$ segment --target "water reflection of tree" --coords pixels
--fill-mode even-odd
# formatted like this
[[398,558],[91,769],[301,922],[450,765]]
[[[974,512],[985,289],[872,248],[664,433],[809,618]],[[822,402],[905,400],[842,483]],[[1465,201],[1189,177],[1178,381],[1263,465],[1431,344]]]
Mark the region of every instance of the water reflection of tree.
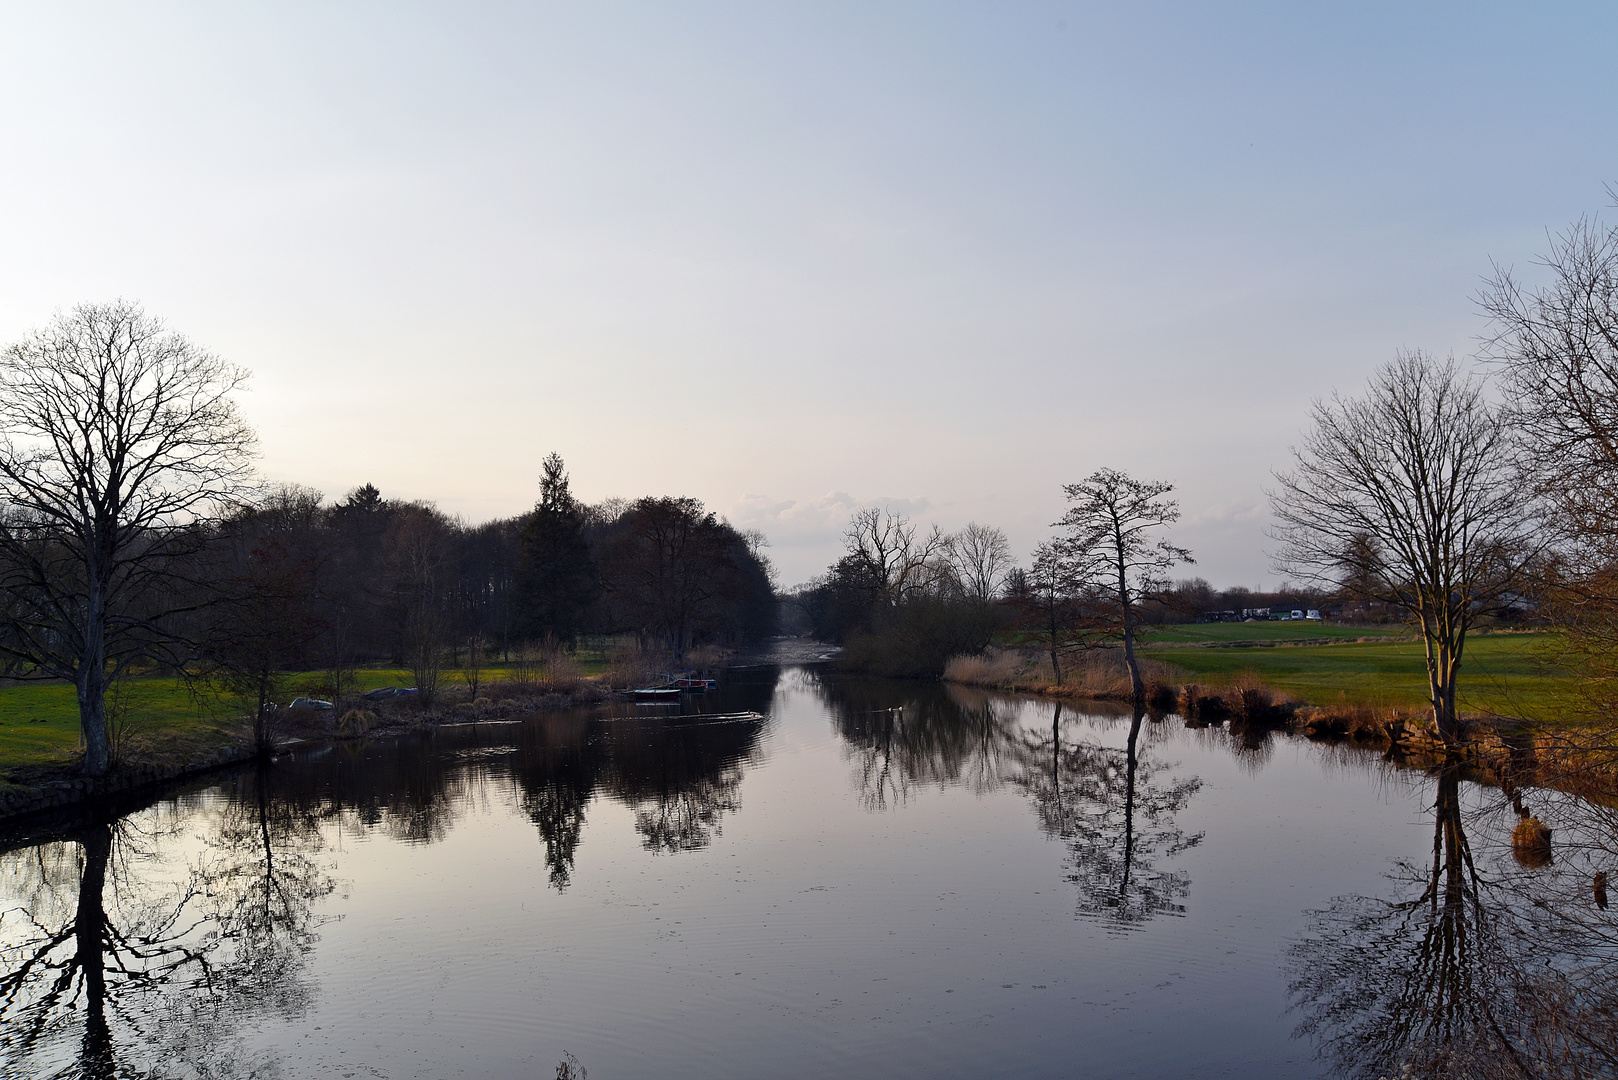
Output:
[[745,765],[751,760],[763,722],[761,716],[715,722],[671,720],[609,727],[605,740],[611,748],[612,773],[606,785],[613,795],[632,807],[645,849],[669,852],[696,850],[707,846],[720,829],[723,815],[740,809],[739,791]]
[[551,885],[561,892],[570,884],[575,855],[583,835],[587,809],[603,766],[600,746],[589,739],[588,725],[580,721],[565,723],[560,721],[523,730],[521,750],[512,765],[518,805],[538,829]]
[[1009,781],[1029,796],[1044,832],[1066,843],[1069,860],[1068,880],[1079,888],[1078,911],[1124,925],[1138,924],[1160,914],[1182,914],[1191,883],[1185,871],[1166,865],[1203,839],[1180,828],[1177,818],[1201,786],[1200,778],[1178,776],[1174,766],[1148,755],[1144,713],[1132,714],[1124,748],[1064,737],[1064,711],[1056,705],[1049,729],[1031,730],[1019,723],[1015,701],[953,686],[902,686],[878,680],[821,679],[817,687],[855,764],[856,786],[865,807],[878,811],[906,801],[918,785],[961,785],[982,793]]
[[902,696],[895,695],[895,684],[872,680],[824,680],[818,686],[854,764],[861,801],[868,809],[879,810],[906,802],[917,786],[963,785],[981,793],[1001,784],[1001,753],[1015,741],[1015,724],[995,709],[996,698],[960,688],[920,684],[905,687]]
[[201,1075],[253,1071],[232,1044],[235,1021],[269,1011],[293,1015],[305,1006],[308,990],[300,978],[303,957],[312,941],[313,904],[333,887],[309,856],[309,834],[290,825],[275,800],[267,795],[259,802],[230,807],[206,836],[207,857],[178,869],[172,846],[182,841],[173,828],[151,829],[152,814],[132,819],[82,818],[0,855],[7,893],[21,900],[0,921],[0,1063],[20,1075],[125,1076],[160,1060],[167,1075]]
[[1480,872],[1461,808],[1461,763],[1452,760],[1437,772],[1431,861],[1401,867],[1395,899],[1348,897],[1315,914],[1311,931],[1291,948],[1291,995],[1301,1018],[1297,1034],[1315,1040],[1319,1054],[1344,1076],[1511,1077],[1592,1077],[1618,1074],[1618,996],[1612,988],[1613,924],[1575,886],[1588,887],[1588,877]]
[[587,808],[598,793],[620,800],[634,811],[636,828],[647,850],[669,852],[696,850],[707,846],[720,831],[724,815],[740,808],[740,787],[745,768],[754,758],[765,721],[761,714],[753,713],[717,720],[708,715],[631,716],[614,718],[558,718],[522,727],[518,750],[509,764],[519,806],[539,830],[551,884],[560,890],[570,885],[574,858],[582,838]]
[[1068,880],[1078,887],[1080,914],[1099,916],[1119,925],[1136,925],[1162,914],[1183,914],[1191,882],[1186,871],[1164,865],[1201,842],[1203,833],[1186,834],[1177,819],[1201,786],[1200,778],[1175,776],[1173,765],[1148,759],[1142,748],[1143,711],[1134,711],[1123,750],[1088,742],[1067,742],[1062,736],[1062,707],[1057,704],[1049,732],[1026,731],[1019,747],[1019,770],[1014,779],[1034,803],[1043,830],[1068,845],[1070,864]]
[[233,964],[223,972],[225,989],[241,1003],[251,1000],[255,1008],[293,1017],[306,1008],[310,991],[302,979],[303,960],[317,939],[317,902],[334,891],[336,884],[317,859],[324,847],[324,806],[276,795],[274,770],[261,765],[251,772],[251,793],[240,791],[224,806],[217,829],[208,840],[208,855],[201,867],[201,881],[207,897],[207,914],[219,936],[233,944]]

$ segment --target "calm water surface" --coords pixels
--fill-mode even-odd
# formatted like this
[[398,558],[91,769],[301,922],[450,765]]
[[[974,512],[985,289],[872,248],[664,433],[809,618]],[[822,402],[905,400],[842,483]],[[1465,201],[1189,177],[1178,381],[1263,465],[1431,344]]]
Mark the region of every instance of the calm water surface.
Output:
[[314,750],[198,785],[111,822],[77,818],[36,824],[0,857],[4,990],[0,1072],[26,1076],[541,1077],[569,1052],[595,1077],[1310,1076],[1396,1067],[1412,1038],[1388,1032],[1404,1010],[1440,1014],[1455,1002],[1411,1001],[1434,964],[1493,970],[1481,932],[1464,927],[1462,955],[1432,960],[1433,929],[1399,903],[1449,894],[1431,866],[1446,798],[1466,812],[1469,854],[1483,880],[1567,889],[1597,921],[1587,875],[1600,851],[1572,852],[1532,874],[1506,857],[1496,792],[1385,765],[1371,754],[1158,719],[1083,714],[1051,704],[921,684],[847,680],[802,665],[732,671],[722,692],[684,711],[626,706]]

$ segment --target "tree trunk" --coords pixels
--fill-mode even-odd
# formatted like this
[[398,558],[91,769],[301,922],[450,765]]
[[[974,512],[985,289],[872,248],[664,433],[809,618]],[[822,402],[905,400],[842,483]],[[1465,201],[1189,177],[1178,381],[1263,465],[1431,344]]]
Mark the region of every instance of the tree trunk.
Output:
[[84,746],[83,772],[90,777],[102,777],[109,771],[111,764],[110,748],[106,720],[106,705],[105,698],[107,681],[102,643],[98,641],[93,648],[88,645],[77,674],[76,687]]
[[1115,524],[1116,563],[1118,598],[1122,628],[1122,636],[1125,659],[1131,681],[1131,698],[1137,704],[1145,701],[1145,687],[1134,648],[1133,605],[1129,590],[1125,557],[1125,540]]
[[1457,636],[1438,624],[1436,618],[1423,613],[1422,620],[1430,697],[1435,725],[1439,736],[1446,747],[1454,747],[1460,740],[1460,728],[1457,707],[1456,685],[1464,636],[1457,640],[1451,640]]
[[261,671],[258,679],[257,694],[257,705],[254,728],[255,753],[261,757],[268,757],[272,749],[267,714],[269,673]]

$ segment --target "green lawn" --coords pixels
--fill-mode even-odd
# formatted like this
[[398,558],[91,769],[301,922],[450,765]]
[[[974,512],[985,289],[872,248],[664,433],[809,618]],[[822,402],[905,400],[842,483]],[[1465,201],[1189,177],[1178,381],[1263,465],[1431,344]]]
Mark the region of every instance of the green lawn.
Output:
[[[1427,695],[1423,647],[1419,641],[1385,641],[1242,648],[1201,646],[1167,643],[1150,645],[1145,655],[1169,664],[1190,676],[1219,681],[1248,670],[1276,689],[1312,704],[1353,703],[1422,707]],[[1574,673],[1553,667],[1544,658],[1551,640],[1545,634],[1497,633],[1474,635],[1468,639],[1459,688],[1460,706],[1467,711],[1554,718]],[[1174,628],[1190,631],[1247,628],[1245,624]],[[1300,630],[1334,628],[1296,624]]]
[[[76,755],[79,745],[79,715],[74,686],[63,682],[19,683],[0,688],[0,778],[11,768],[66,763]],[[214,697],[194,697],[179,679],[166,676],[128,680],[121,692],[126,731],[132,739],[183,752],[205,746],[217,746],[226,739],[225,729],[238,710],[231,702]],[[108,714],[115,717],[119,710],[115,706]]]
[[1397,624],[1351,625],[1297,620],[1244,623],[1179,624],[1148,628],[1146,635],[1149,642],[1225,645],[1231,646],[1318,643],[1329,641],[1355,641],[1362,638],[1393,638],[1410,636],[1410,628]]
[[[229,697],[209,693],[193,694],[180,679],[165,676],[128,679],[123,691],[131,737],[180,754],[219,745],[229,737],[226,730],[232,721],[252,709]],[[0,785],[9,769],[71,762],[79,749],[79,716],[74,687],[62,681],[0,685]],[[352,673],[354,682],[347,692],[361,692],[385,686],[410,686],[416,681],[408,670],[389,668],[361,668]],[[313,696],[328,692],[329,675],[317,671],[287,674],[275,698],[282,706],[295,696]],[[607,667],[603,657],[582,652],[575,660],[583,675],[597,674]],[[480,670],[480,679],[485,686],[510,677],[510,665],[496,663]],[[441,674],[441,687],[448,689],[465,686],[464,672],[447,667]]]

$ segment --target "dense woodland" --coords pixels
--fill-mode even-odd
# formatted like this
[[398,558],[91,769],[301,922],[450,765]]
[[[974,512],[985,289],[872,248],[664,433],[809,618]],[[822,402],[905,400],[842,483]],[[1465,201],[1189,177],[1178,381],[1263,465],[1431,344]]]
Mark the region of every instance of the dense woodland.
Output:
[[277,655],[265,658],[281,669],[336,667],[380,659],[409,667],[413,653],[476,650],[499,659],[524,642],[574,643],[583,636],[630,635],[643,648],[677,653],[702,644],[736,644],[774,631],[773,573],[757,535],[742,534],[692,498],[652,497],[584,505],[573,498],[561,458],[551,455],[545,462],[539,501],[526,514],[471,526],[446,515],[430,503],[388,499],[368,484],[327,506],[315,491],[287,485],[221,524],[224,603],[213,603],[197,617],[198,637],[224,663],[251,649],[247,634],[274,638],[256,644]]

